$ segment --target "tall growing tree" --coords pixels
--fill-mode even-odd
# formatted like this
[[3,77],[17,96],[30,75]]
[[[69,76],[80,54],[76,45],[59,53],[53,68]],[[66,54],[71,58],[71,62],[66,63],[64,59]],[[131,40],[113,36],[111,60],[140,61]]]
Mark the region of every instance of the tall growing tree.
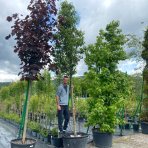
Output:
[[[14,52],[17,53],[21,61],[21,65],[22,65],[21,69],[22,71],[18,74],[21,74],[21,79],[24,80],[28,80],[28,86],[27,97],[25,98],[29,98],[30,94],[31,84],[32,80],[36,80],[38,78],[38,74],[40,74],[40,70],[46,66],[46,65],[51,66],[51,56],[53,52],[52,42],[55,41],[53,37],[57,23],[55,19],[55,15],[57,14],[57,11],[55,3],[56,0],[31,0],[30,3],[27,8],[30,12],[23,20],[17,13],[7,17],[7,21],[11,22],[13,18],[14,20],[14,25],[10,28],[12,28],[11,34],[10,34],[5,38],[8,39],[12,36],[15,36],[16,44],[14,47]],[[25,143],[26,130],[28,113],[28,107],[29,99],[28,99],[26,107],[25,123],[23,131],[23,137],[22,142]]]
[[59,16],[58,17],[59,21],[57,37],[59,43],[56,44],[55,61],[58,68],[59,74],[59,75],[64,74],[65,74],[69,75],[70,79],[70,97],[72,101],[73,111],[74,135],[76,135],[76,129],[75,118],[73,97],[72,96],[73,92],[71,88],[72,80],[72,76],[76,71],[76,64],[77,66],[79,59],[80,61],[81,49],[82,44],[83,46],[84,41],[83,32],[78,30],[77,27],[77,23],[78,25],[79,18],[74,7],[71,3],[69,3],[66,1],[65,1],[61,3],[61,8],[59,12]]
[[55,61],[59,71],[59,73],[64,74],[68,74],[70,77],[70,87],[71,85],[71,79],[73,74],[75,74],[77,65],[79,60],[80,60],[82,51],[81,48],[84,42],[84,39],[83,32],[77,29],[78,21],[79,23],[79,18],[75,9],[74,6],[66,1],[65,1],[61,3],[61,8],[58,15],[59,22],[58,29],[57,38],[59,42],[56,45],[55,57]]
[[[148,125],[148,28],[147,28],[144,35],[144,39],[143,44],[144,50],[143,50],[141,55],[143,59],[144,59],[146,63],[144,68],[143,71],[144,88],[143,91],[144,95],[143,96],[143,109],[141,117],[141,120],[147,122],[147,127]],[[142,131],[143,133],[143,130]]]
[[88,108],[88,125],[97,126],[99,125],[99,130],[103,132],[107,132],[112,133],[117,122],[116,114],[118,107],[123,105],[123,101],[128,93],[128,79],[127,75],[117,70],[117,65],[120,60],[125,60],[126,56],[123,46],[125,43],[125,37],[122,33],[122,32],[119,28],[119,22],[115,21],[113,21],[106,26],[106,30],[100,30],[99,34],[97,37],[96,43],[88,46],[85,50],[86,57],[85,59],[86,63],[88,66],[88,71],[85,76],[86,84],[87,85],[89,94],[91,98],[89,101]]

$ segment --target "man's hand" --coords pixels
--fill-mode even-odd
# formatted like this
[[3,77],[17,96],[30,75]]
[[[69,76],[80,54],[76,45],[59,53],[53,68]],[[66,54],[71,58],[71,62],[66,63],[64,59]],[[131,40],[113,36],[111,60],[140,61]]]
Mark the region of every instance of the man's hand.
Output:
[[57,105],[57,110],[61,110],[61,106],[59,105]]

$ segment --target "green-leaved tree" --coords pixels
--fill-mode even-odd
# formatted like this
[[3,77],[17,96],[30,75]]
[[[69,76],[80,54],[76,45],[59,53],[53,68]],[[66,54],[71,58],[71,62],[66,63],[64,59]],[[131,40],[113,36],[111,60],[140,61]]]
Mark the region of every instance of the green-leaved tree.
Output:
[[82,51],[81,48],[84,42],[84,36],[83,32],[77,29],[78,21],[79,23],[79,18],[77,13],[74,7],[71,3],[69,3],[66,1],[65,1],[61,3],[61,7],[58,15],[59,23],[58,28],[58,32],[56,36],[59,42],[57,42],[56,46],[55,57],[55,61],[58,68],[59,74],[66,74],[70,76],[70,85],[71,87],[71,83],[72,75],[75,74],[77,65],[79,60],[80,60]]
[[96,43],[94,44],[89,45],[85,50],[85,54],[86,56],[85,61],[88,66],[88,71],[85,76],[86,83],[90,97],[90,99],[88,99],[88,125],[97,126],[99,126],[99,130],[102,132],[107,132],[111,133],[114,132],[115,125],[118,123],[118,118],[116,118],[116,114],[118,110],[118,108],[122,107],[124,104],[124,100],[127,96],[129,92],[128,85],[128,79],[127,74],[125,74],[117,70],[117,65],[120,60],[122,60],[126,59],[126,54],[123,47],[126,41],[125,37],[121,30],[119,28],[119,22],[117,21],[113,21],[107,25],[105,30],[100,30],[99,34],[97,37]]

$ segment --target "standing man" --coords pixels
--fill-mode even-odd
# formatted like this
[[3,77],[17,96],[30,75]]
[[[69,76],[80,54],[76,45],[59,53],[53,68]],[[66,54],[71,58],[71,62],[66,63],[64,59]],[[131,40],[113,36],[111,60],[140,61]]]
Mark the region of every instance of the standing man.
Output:
[[[68,80],[68,76],[64,76],[63,79],[63,84],[60,84],[57,90],[56,97],[57,108],[58,116],[58,125],[60,133],[61,133],[65,132],[68,126],[69,118],[68,102],[69,98],[69,85],[67,84]],[[63,115],[64,117],[64,126],[63,123]]]

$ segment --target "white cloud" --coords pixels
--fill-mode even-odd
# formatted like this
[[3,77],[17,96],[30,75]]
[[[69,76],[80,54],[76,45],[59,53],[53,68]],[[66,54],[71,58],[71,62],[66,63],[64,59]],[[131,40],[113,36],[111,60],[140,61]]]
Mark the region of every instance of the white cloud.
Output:
[[81,62],[78,63],[78,65],[76,69],[77,73],[76,76],[82,76],[84,73],[85,72],[88,70],[87,66],[84,61],[83,59],[79,61]]
[[[140,0],[129,0],[128,2],[124,0],[80,0],[71,0],[75,6],[76,9],[81,19],[79,26],[85,33],[85,36],[86,44],[94,42],[96,37],[98,33],[101,28],[105,28],[106,24],[113,20],[119,20],[121,25],[120,26],[125,33],[133,33],[138,35],[142,35],[144,27],[147,23],[148,24],[147,18],[148,12],[146,11],[148,5],[147,0],[143,0],[139,1]],[[145,25],[141,24],[141,20],[145,22]]]
[[0,70],[0,82],[12,82],[20,79],[19,78],[16,74],[14,74],[5,72],[7,71]]
[[142,71],[144,67],[144,62],[142,61],[138,61],[140,62],[136,61],[127,59],[128,60],[122,61],[120,61],[118,65],[118,69],[121,71],[125,72],[129,74],[142,73]]
[[[142,73],[143,67],[144,69],[144,65],[143,61],[139,61],[139,62],[132,60],[126,59],[128,60],[122,61],[120,61],[118,65],[118,69],[121,71],[131,75],[137,73]],[[77,68],[77,72],[76,76],[82,76],[84,73],[85,72],[88,70],[87,66],[84,61],[85,60],[81,60],[78,65]]]
[[114,0],[104,0],[103,5],[105,6],[103,7],[109,8],[111,5],[113,1]]

